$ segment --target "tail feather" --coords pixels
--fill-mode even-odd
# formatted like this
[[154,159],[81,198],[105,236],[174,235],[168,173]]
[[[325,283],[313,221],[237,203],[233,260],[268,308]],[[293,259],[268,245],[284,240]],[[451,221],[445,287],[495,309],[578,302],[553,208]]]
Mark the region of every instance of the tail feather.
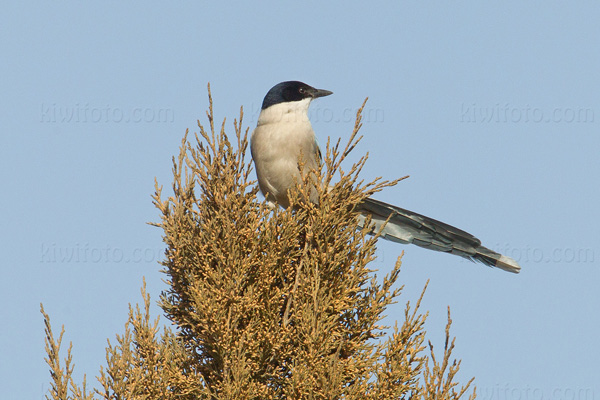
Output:
[[376,232],[381,232],[381,237],[385,239],[406,244],[413,244],[436,251],[451,253],[471,260],[480,262],[488,266],[495,267],[514,273],[519,273],[520,267],[516,261],[508,257],[495,252],[481,245],[481,241],[472,235],[466,232],[442,222],[368,197],[358,206],[359,218],[364,226],[365,217],[371,216],[371,231]]

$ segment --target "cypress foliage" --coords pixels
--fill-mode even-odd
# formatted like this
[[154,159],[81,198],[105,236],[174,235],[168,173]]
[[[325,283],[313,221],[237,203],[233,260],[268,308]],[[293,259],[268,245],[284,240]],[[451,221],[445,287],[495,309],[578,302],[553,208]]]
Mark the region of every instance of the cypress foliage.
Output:
[[[48,315],[43,311],[46,325],[46,345],[53,386],[47,399],[459,399],[473,382],[459,388],[454,379],[461,362],[450,361],[454,340],[450,341],[450,314],[446,331],[446,342],[440,362],[435,356],[430,342],[426,352],[424,323],[427,315],[419,312],[420,299],[414,306],[406,305],[403,321],[386,336],[381,321],[387,306],[396,301],[401,289],[396,286],[401,263],[400,257],[387,276],[378,279],[368,265],[374,258],[377,236],[360,227],[353,210],[361,200],[398,181],[360,182],[358,175],[366,160],[364,156],[346,172],[341,164],[359,140],[362,106],[358,113],[353,133],[346,145],[327,143],[322,168],[304,177],[290,194],[293,208],[273,208],[258,199],[256,182],[250,180],[252,165],[247,156],[248,130],[242,131],[243,111],[234,123],[233,145],[225,131],[225,121],[216,131],[209,87],[208,131],[199,122],[199,133],[190,141],[186,132],[178,157],[173,159],[173,195],[163,199],[162,189],[157,183],[154,202],[161,214],[161,222],[154,224],[162,229],[166,249],[163,264],[168,286],[158,302],[176,329],[158,328],[158,319],[152,320],[149,312],[150,298],[143,287],[144,308],[130,306],[127,328],[107,349],[107,363],[98,376],[100,388],[87,392],[85,378],[81,387],[72,380],[71,348],[62,366],[59,355],[62,337],[54,339]],[[304,201],[312,189],[319,193],[319,206]]]

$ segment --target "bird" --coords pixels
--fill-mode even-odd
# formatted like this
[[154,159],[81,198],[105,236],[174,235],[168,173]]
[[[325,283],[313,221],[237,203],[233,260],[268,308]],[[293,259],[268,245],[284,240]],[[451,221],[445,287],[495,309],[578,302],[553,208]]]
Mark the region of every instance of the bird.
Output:
[[[332,91],[316,88],[299,81],[286,81],[277,84],[270,89],[264,98],[256,127],[252,133],[250,143],[251,153],[257,174],[259,189],[271,207],[290,208],[288,192],[307,172],[318,169],[321,162],[321,155],[317,140],[308,115],[309,106],[313,100],[333,94]],[[513,273],[519,273],[521,268],[515,260],[482,246],[481,241],[471,234],[438,220],[368,197],[357,206],[358,217],[363,224],[369,216],[372,224],[371,230],[380,232],[380,238],[404,244],[412,244],[428,249],[452,254]],[[318,204],[317,192],[314,190],[309,193],[311,203]],[[302,158],[304,171],[300,171],[299,159]]]

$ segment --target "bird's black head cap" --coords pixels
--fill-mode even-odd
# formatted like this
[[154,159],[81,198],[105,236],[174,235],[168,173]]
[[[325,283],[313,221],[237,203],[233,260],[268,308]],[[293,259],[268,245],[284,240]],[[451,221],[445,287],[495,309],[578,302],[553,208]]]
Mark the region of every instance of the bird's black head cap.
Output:
[[271,106],[281,103],[299,101],[308,98],[316,98],[326,96],[332,94],[332,92],[327,90],[316,89],[302,82],[296,81],[286,81],[278,84],[271,88],[263,100],[262,109],[265,109]]

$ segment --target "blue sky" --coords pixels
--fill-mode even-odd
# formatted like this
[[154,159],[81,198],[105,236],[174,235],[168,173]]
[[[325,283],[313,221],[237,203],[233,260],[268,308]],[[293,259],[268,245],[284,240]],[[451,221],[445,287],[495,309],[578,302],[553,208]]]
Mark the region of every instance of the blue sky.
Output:
[[506,400],[599,398],[600,258],[599,232],[600,118],[600,4],[594,1],[480,1],[377,2],[206,4],[198,2],[63,2],[35,1],[5,4],[0,19],[0,128],[4,142],[0,148],[1,199],[1,278],[0,383],[4,398],[42,399],[50,379],[44,360],[43,325],[38,306],[42,301],[57,331],[65,324],[65,341],[72,341],[77,376],[94,377],[104,360],[105,340],[123,331],[128,302],[137,303],[143,276],[155,301],[164,287],[158,265],[162,252],[161,232],[145,223],[160,218],[151,201],[154,177],[167,188],[171,181],[171,160],[187,127],[196,131],[196,119],[205,122],[206,84],[211,81],[217,119],[228,117],[228,128],[243,105],[246,126],[254,127],[265,91],[282,80],[300,80],[335,93],[312,104],[311,115],[319,140],[347,138],[352,131],[354,111],[368,95],[362,142],[353,155],[370,154],[363,178],[411,176],[377,198],[434,217],[473,233],[489,247],[519,260],[523,273],[514,275],[420,248],[381,242],[374,266],[383,273],[389,271],[396,257],[405,250],[401,282],[407,286],[399,302],[388,310],[388,322],[401,318],[405,301],[416,299],[427,279],[431,281],[422,307],[430,312],[427,326],[432,344],[441,349],[447,305],[451,307],[457,341],[455,356],[462,359],[461,383],[475,375],[480,399]]

